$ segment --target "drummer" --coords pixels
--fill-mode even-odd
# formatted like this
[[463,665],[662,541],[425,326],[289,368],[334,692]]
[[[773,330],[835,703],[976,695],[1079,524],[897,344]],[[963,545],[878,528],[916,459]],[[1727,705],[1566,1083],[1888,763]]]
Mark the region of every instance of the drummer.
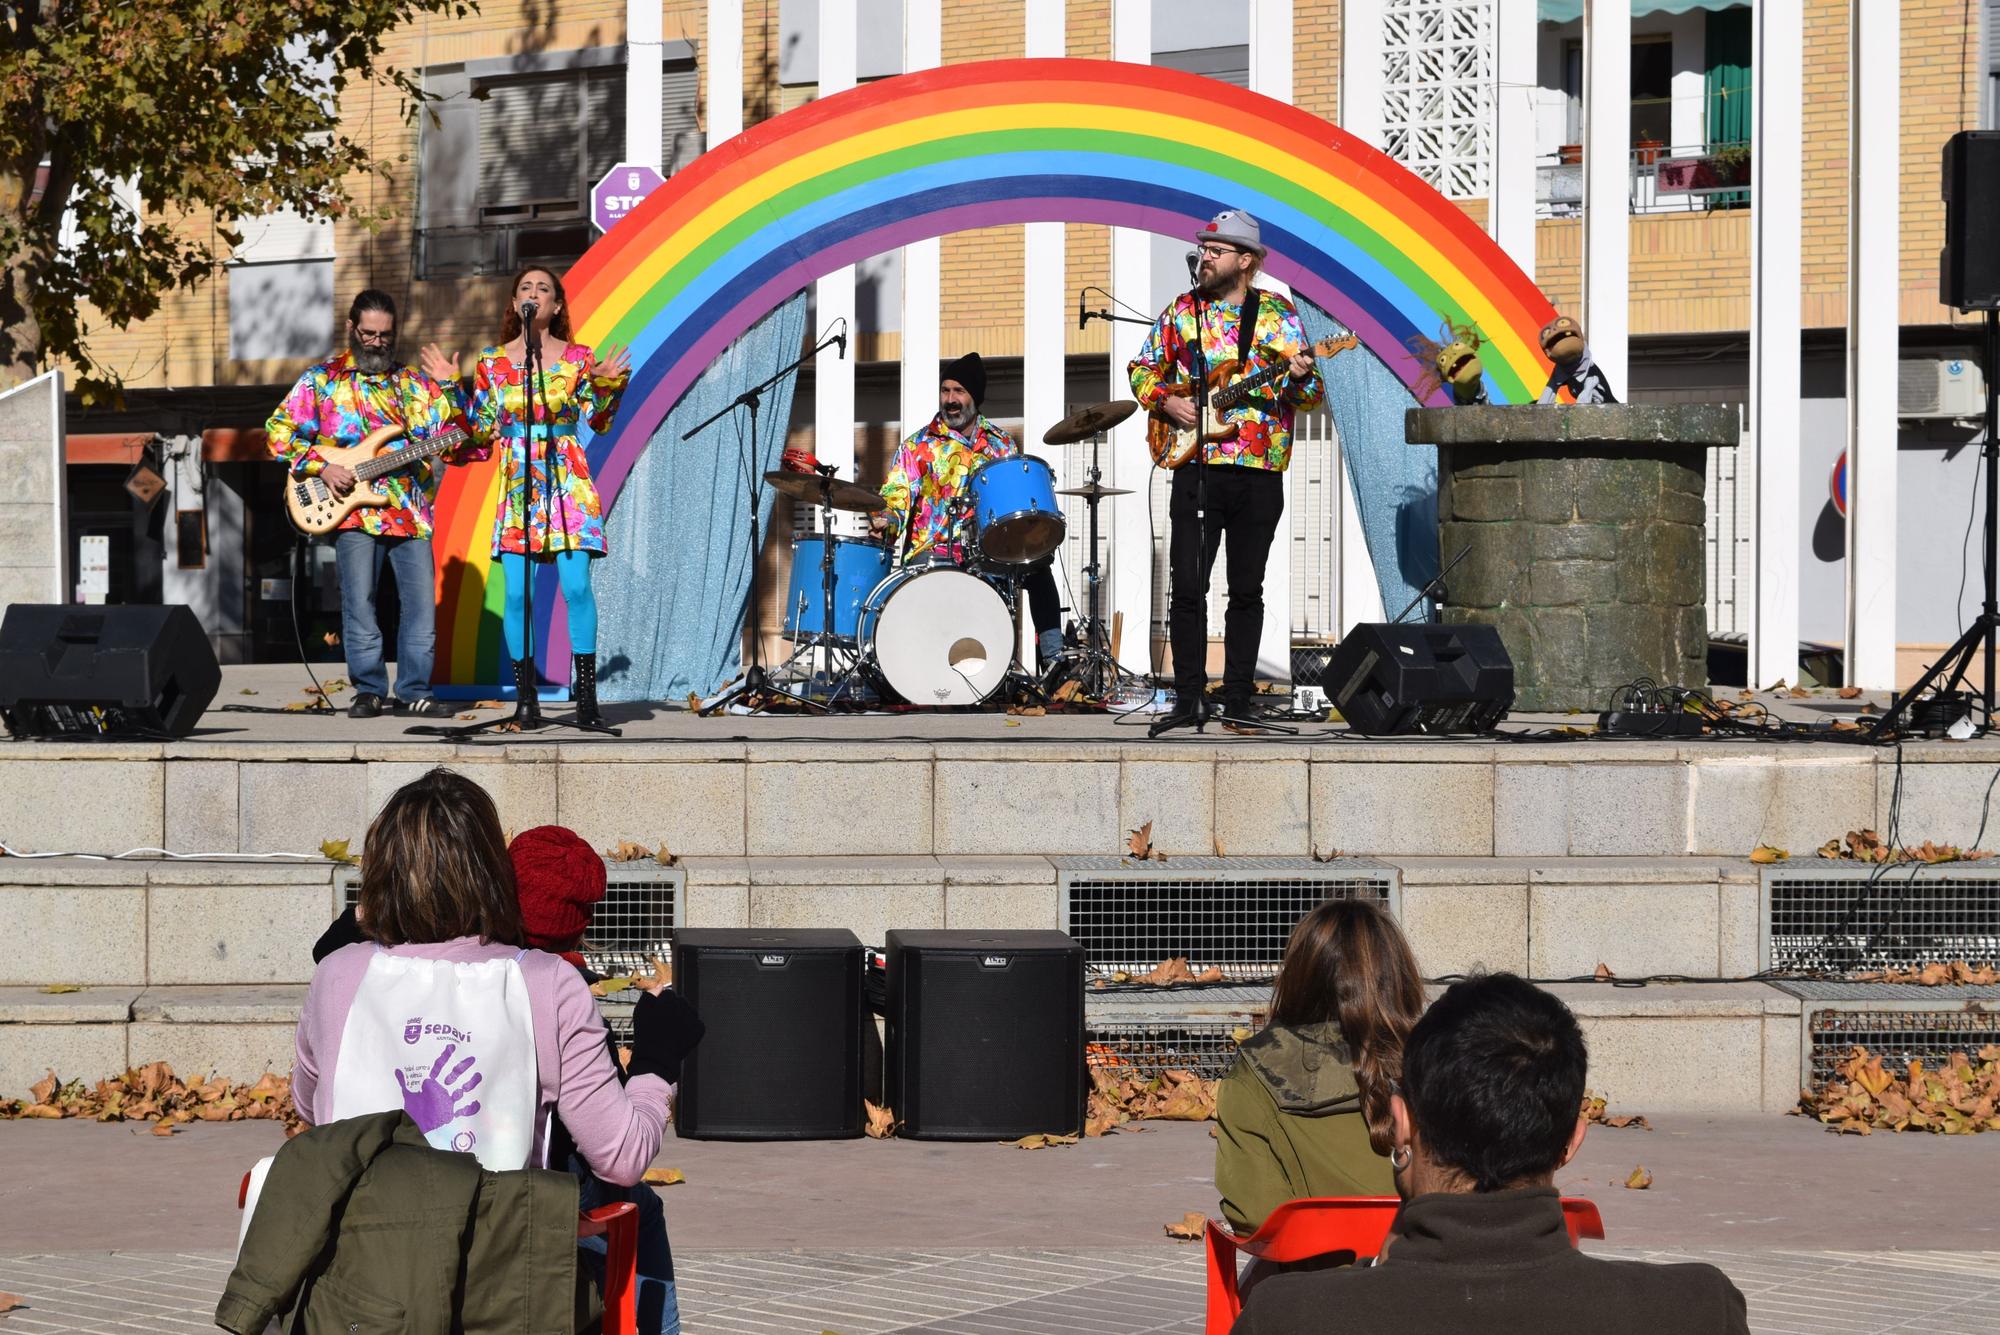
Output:
[[[1023,454],[1015,440],[978,410],[986,395],[987,377],[980,354],[971,352],[941,367],[938,414],[899,446],[881,492],[886,508],[871,516],[871,531],[885,538],[893,550],[906,545],[903,560],[940,559],[964,565],[965,520],[972,508],[967,489],[971,474],[986,462]],[[1045,667],[1062,649],[1061,607],[1049,557],[1030,565],[1024,583],[1037,636],[1037,653]],[[902,533],[914,507],[907,545]]]

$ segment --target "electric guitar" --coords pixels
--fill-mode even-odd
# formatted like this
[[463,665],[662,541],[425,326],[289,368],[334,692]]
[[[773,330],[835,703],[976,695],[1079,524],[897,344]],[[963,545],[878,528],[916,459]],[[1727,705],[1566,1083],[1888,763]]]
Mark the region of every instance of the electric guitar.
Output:
[[[1207,420],[1197,427],[1180,427],[1160,409],[1153,410],[1147,425],[1148,445],[1155,464],[1174,471],[1194,457],[1196,451],[1208,442],[1234,440],[1240,432],[1237,424],[1223,421],[1222,412],[1239,407],[1254,394],[1270,385],[1286,372],[1289,358],[1282,358],[1238,379],[1246,364],[1234,358],[1214,365],[1206,376],[1209,388]],[[1309,349],[1315,358],[1328,358],[1359,346],[1358,336],[1350,334],[1321,339]],[[1190,397],[1194,391],[1192,380],[1164,387],[1169,397]]]
[[291,522],[303,533],[316,536],[335,530],[357,507],[386,505],[391,497],[370,485],[371,481],[458,448],[467,437],[459,428],[444,428],[420,442],[390,450],[388,443],[404,434],[401,424],[383,425],[352,447],[318,445],[316,449],[326,463],[344,466],[355,474],[355,484],[345,497],[337,497],[321,476],[287,476],[283,495]]

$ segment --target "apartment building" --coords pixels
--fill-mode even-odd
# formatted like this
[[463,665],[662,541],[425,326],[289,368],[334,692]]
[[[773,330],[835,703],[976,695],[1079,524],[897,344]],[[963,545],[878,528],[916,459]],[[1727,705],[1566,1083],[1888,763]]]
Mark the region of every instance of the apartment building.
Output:
[[[440,100],[411,120],[386,89],[356,89],[344,109],[349,132],[368,140],[391,169],[361,189],[394,219],[379,229],[282,217],[256,221],[216,278],[96,345],[129,385],[122,411],[69,407],[71,532],[111,537],[113,600],[193,602],[228,659],[291,656],[294,547],[257,429],[286,384],[337,342],[348,297],[381,286],[402,303],[405,354],[433,340],[467,358],[494,335],[507,276],[522,262],[566,266],[590,244],[588,189],[616,161],[646,161],[671,174],[721,138],[818,97],[829,23],[854,25],[852,66],[832,82],[867,82],[915,67],[1047,54],[1146,61],[1269,91],[1365,137],[1416,171],[1506,244],[1560,309],[1584,306],[1583,154],[1594,136],[1581,0],[763,0],[487,0],[475,18],[424,20],[397,36],[388,53]],[[1631,399],[1747,402],[1750,396],[1756,80],[1753,7],[1724,0],[1631,0],[1628,109],[1603,119],[1625,137],[1627,285],[1623,379]],[[793,399],[792,434],[877,481],[896,438],[915,425],[935,384],[927,363],[904,375],[907,312],[934,303],[936,329],[910,335],[915,360],[979,349],[994,371],[988,414],[1034,438],[1068,406],[1112,396],[1128,335],[1073,319],[1080,294],[1094,287],[1149,315],[1185,284],[1185,241],[1074,223],[1059,228],[1064,318],[1030,329],[1023,274],[1050,269],[1049,245],[1019,226],[950,234],[917,266],[895,251],[854,265],[851,304],[856,344],[849,446],[817,421],[824,395],[809,373]],[[1993,125],[2000,96],[2000,0],[1900,0],[1895,300],[1898,417],[1895,640],[1911,663],[1954,637],[1978,599],[1976,572],[1959,592],[1973,477],[1979,380],[1972,324],[1937,301],[1940,146],[1957,129]],[[1803,403],[1797,481],[1799,637],[1840,646],[1849,586],[1838,475],[1847,436],[1853,0],[1796,0],[1802,72],[1799,248]],[[1315,421],[1293,472],[1282,640],[1324,640],[1381,611],[1328,422]],[[1715,458],[1711,486],[1711,619],[1718,634],[1746,631],[1756,498],[1751,443]],[[330,552],[314,546],[304,567],[308,645],[336,621]],[[165,496],[146,506],[124,493],[125,475],[142,459],[167,480]],[[1165,590],[1157,579],[1130,615],[1160,620]],[[782,576],[790,515],[782,510],[768,569]],[[814,298],[817,318],[849,300],[838,286]],[[741,92],[718,118],[709,101],[718,85]],[[728,23],[735,41],[711,42],[712,22]],[[1074,592],[1083,553],[1067,551]]]

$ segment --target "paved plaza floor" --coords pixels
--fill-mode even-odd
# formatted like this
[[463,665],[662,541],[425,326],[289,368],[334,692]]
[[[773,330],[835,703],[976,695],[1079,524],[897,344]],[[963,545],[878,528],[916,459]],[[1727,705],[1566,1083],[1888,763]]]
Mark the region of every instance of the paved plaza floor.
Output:
[[[689,1335],[915,1331],[1015,1335],[1078,1331],[1193,1334],[1201,1329],[1204,1275],[1199,1245],[1167,1241],[1161,1226],[1190,1210],[1215,1210],[1206,1126],[1155,1123],[1146,1130],[1049,1150],[912,1141],[749,1144],[669,1141],[658,1162],[686,1173],[687,1183],[664,1189]],[[1655,1131],[1596,1129],[1558,1185],[1599,1202],[1607,1227],[1603,1255],[1713,1261],[1748,1294],[1752,1329],[1761,1333],[1988,1329],[2000,1304],[2000,1215],[1991,1205],[2000,1174],[2000,1137],[1838,1137],[1797,1118],[1655,1116]],[[234,1189],[242,1168],[278,1143],[268,1124],[200,1125],[167,1139],[125,1125],[0,1123],[0,1289],[25,1296],[27,1305],[0,1319],[0,1333],[205,1329],[228,1271],[236,1224]],[[1619,1185],[1640,1164],[1655,1175],[1643,1193]]]

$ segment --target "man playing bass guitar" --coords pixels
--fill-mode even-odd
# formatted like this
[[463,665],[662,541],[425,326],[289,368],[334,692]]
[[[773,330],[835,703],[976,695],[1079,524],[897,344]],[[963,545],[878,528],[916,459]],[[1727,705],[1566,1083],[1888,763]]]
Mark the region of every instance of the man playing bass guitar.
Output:
[[[1162,313],[1128,370],[1135,398],[1154,418],[1155,434],[1196,429],[1196,409],[1188,391],[1192,349],[1196,338],[1209,368],[1234,360],[1249,374],[1269,374],[1268,387],[1221,413],[1224,430],[1212,438],[1204,425],[1199,450],[1207,465],[1205,515],[1198,512],[1196,469],[1180,467],[1172,480],[1170,502],[1170,631],[1177,714],[1200,718],[1207,686],[1205,601],[1222,536],[1229,536],[1222,710],[1231,717],[1248,717],[1264,612],[1263,585],[1267,558],[1284,505],[1284,472],[1288,464],[1295,413],[1319,406],[1325,390],[1295,308],[1286,297],[1252,285],[1266,254],[1258,221],[1240,210],[1228,210],[1197,234],[1200,251],[1197,289],[1181,295]],[[1171,466],[1172,455],[1155,454]]]

